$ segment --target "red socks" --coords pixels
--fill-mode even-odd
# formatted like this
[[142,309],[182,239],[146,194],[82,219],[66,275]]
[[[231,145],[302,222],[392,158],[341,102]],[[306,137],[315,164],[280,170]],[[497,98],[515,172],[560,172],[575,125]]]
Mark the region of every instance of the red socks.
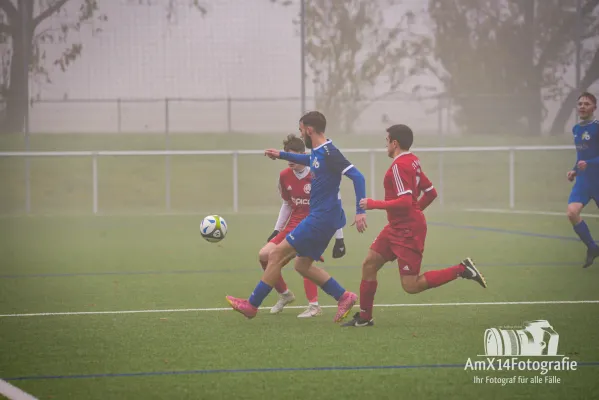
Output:
[[317,303],[318,301],[318,286],[313,282],[309,279],[304,277],[304,286],[306,297],[309,303]]
[[360,317],[363,319],[368,320],[372,319],[372,313],[374,301],[375,294],[377,289],[378,281],[368,281],[362,280],[360,286]]
[[465,270],[465,267],[461,264],[440,270],[428,271],[423,274],[428,284],[428,288],[432,288],[440,286],[454,280],[458,278],[461,273]]
[[[281,276],[277,283],[276,283],[274,287],[277,292],[279,293],[283,293],[287,291],[288,289],[287,285],[282,276]],[[267,263],[260,261],[263,270],[265,270],[267,266]]]

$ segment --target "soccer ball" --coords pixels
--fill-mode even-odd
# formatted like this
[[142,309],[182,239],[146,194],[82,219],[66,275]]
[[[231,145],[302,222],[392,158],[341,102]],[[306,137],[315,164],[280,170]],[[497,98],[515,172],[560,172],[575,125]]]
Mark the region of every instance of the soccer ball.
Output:
[[217,215],[209,215],[202,220],[200,228],[202,237],[209,242],[214,243],[218,242],[225,238],[227,231],[227,223],[221,216]]

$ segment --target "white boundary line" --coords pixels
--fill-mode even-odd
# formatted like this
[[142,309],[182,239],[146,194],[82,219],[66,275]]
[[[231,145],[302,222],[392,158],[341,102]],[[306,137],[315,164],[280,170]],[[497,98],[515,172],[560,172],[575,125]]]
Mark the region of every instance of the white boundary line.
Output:
[[[565,217],[565,211],[563,212],[536,211],[524,210],[498,209],[470,208],[463,211],[472,212],[487,213],[510,214],[535,215],[552,216],[556,216]],[[587,218],[599,218],[599,214],[581,214],[582,217]]]
[[[93,315],[116,314],[162,313],[189,312],[232,311],[232,307],[224,308],[193,308],[171,309],[162,309],[101,311],[69,312],[28,313],[18,314],[0,314],[0,318],[13,317],[62,316]],[[375,307],[424,307],[447,306],[482,306],[505,305],[537,305],[560,304],[599,304],[599,300],[581,300],[565,301],[527,301],[505,302],[496,302],[442,303],[416,303],[412,304],[408,303],[402,304],[376,304]],[[306,306],[289,306],[285,309],[302,309]],[[325,305],[320,308],[336,308],[336,305]],[[271,307],[261,307],[260,310],[269,309]]]
[[0,394],[1,394],[11,400],[38,400],[38,399],[16,387],[3,380],[0,379]]

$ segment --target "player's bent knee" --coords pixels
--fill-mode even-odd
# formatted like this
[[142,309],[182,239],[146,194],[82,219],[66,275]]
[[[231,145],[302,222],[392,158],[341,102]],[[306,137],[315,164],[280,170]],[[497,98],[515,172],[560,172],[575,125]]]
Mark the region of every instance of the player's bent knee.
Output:
[[296,253],[294,248],[285,240],[280,244],[273,248],[268,257],[269,261],[269,265],[271,264],[275,265],[280,268],[281,268],[294,258]]
[[581,212],[583,208],[583,204],[581,203],[569,203],[566,212],[566,214],[568,218],[572,223],[576,223],[579,222]]
[[268,262],[270,251],[265,251],[265,249],[264,248],[259,251],[259,258],[260,262]]
[[379,254],[371,250],[369,250],[368,254],[362,265],[363,278],[368,278],[372,279],[376,277],[378,270],[385,264],[386,260]]
[[421,292],[422,290],[418,282],[418,276],[402,276],[401,279],[401,283],[403,288],[406,293],[411,294],[416,294]]

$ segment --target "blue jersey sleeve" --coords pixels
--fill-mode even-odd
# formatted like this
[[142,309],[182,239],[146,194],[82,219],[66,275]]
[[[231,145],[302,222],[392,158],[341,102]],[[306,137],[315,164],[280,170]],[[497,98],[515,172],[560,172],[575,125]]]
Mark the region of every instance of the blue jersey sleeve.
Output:
[[365,185],[365,179],[362,173],[352,164],[348,161],[338,149],[334,148],[327,152],[326,159],[327,166],[331,171],[345,175],[353,181],[356,198],[356,213],[361,214],[366,212],[358,205],[361,199],[366,198]]
[[304,154],[300,154],[288,152],[281,151],[280,154],[280,158],[284,160],[290,161],[299,164],[309,166],[310,164],[310,155]]

